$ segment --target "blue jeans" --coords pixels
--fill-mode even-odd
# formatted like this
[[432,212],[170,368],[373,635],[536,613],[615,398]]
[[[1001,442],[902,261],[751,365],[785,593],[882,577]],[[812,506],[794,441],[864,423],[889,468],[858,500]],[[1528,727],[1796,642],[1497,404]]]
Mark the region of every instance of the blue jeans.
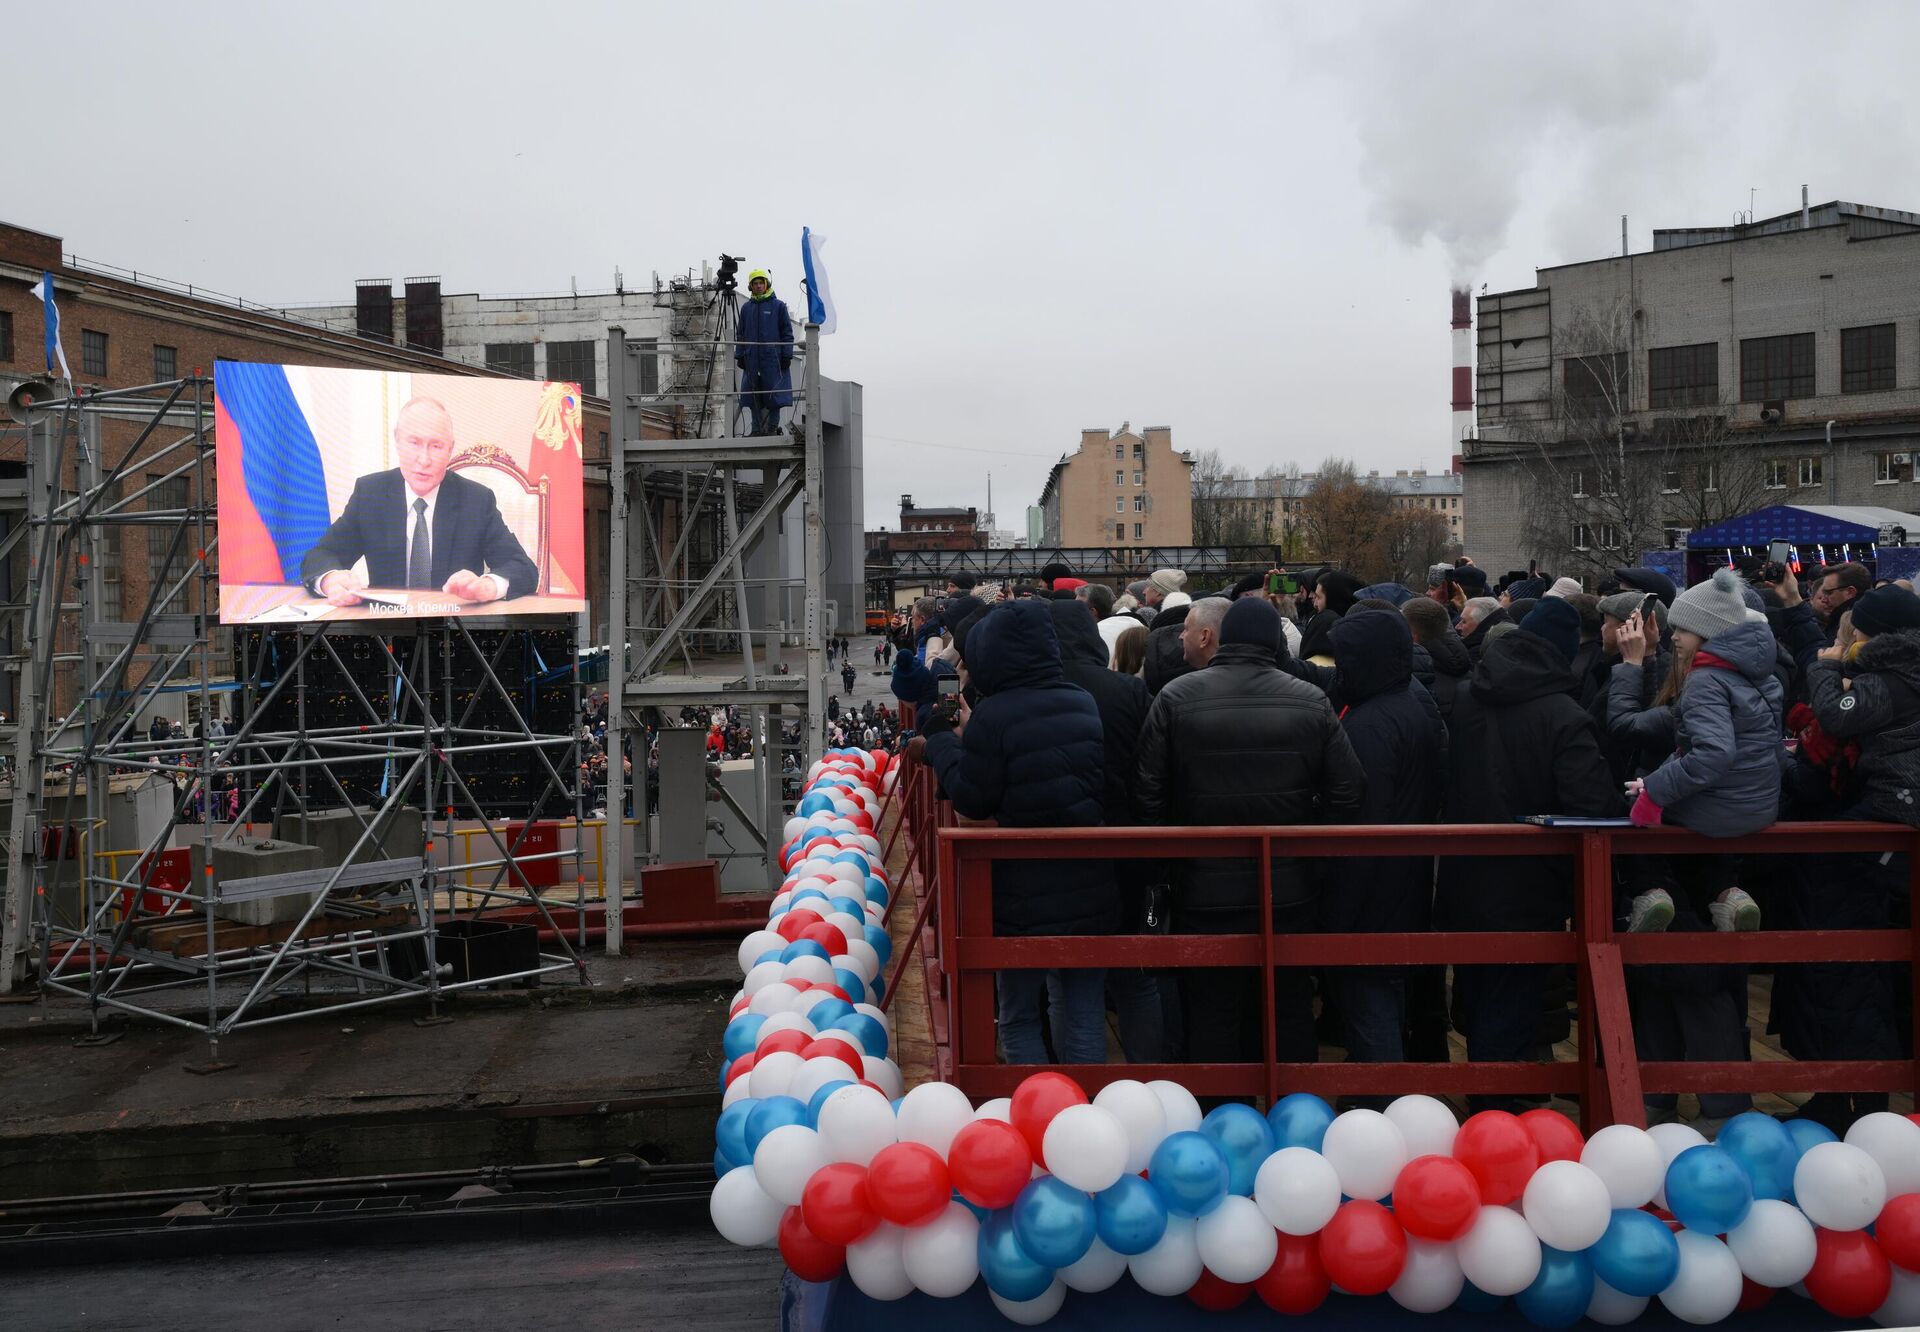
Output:
[[997,972],[998,1026],[1006,1061],[1016,1064],[1042,1064],[1050,1062],[1042,1035],[1040,1000],[1044,989],[1050,996],[1052,1035],[1061,1063],[1105,1063],[1107,1055],[1105,1017],[1105,971],[1095,970],[1013,970]]

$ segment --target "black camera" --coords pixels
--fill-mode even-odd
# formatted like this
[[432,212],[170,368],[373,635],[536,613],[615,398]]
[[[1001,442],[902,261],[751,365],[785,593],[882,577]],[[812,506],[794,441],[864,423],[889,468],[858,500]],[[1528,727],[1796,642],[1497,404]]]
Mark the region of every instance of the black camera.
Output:
[[721,291],[731,291],[737,289],[737,268],[742,261],[741,257],[733,256],[723,253],[720,257],[720,265],[716,281],[717,288]]

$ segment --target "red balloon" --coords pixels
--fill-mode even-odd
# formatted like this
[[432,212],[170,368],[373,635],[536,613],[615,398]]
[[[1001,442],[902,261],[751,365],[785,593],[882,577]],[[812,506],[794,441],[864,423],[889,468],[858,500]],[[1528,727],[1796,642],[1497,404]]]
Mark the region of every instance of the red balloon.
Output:
[[1743,1286],[1741,1295],[1735,1310],[1744,1312],[1758,1309],[1765,1306],[1775,1294],[1774,1288],[1763,1286],[1742,1275]]
[[1887,1201],[1874,1225],[1874,1238],[1889,1261],[1910,1272],[1920,1272],[1920,1192],[1895,1196]]
[[1585,1139],[1578,1127],[1564,1115],[1556,1111],[1542,1108],[1524,1112],[1516,1117],[1533,1140],[1539,1152],[1539,1165],[1558,1160],[1579,1161],[1585,1144]]
[[1886,1300],[1891,1288],[1891,1266],[1875,1240],[1864,1231],[1833,1231],[1822,1228],[1816,1230],[1817,1248],[1815,1263],[1804,1282],[1808,1294],[1827,1312],[1841,1318],[1862,1319],[1871,1315]]
[[1330,1293],[1331,1281],[1320,1260],[1317,1235],[1296,1236],[1280,1233],[1277,1256],[1266,1273],[1256,1280],[1253,1287],[1264,1303],[1277,1312],[1290,1315],[1304,1315],[1318,1308]]
[[977,1206],[993,1210],[1011,1206],[1031,1177],[1034,1158],[1027,1139],[1011,1125],[1000,1120],[984,1119],[965,1124],[954,1137],[948,1150],[948,1167],[953,1185],[963,1198]]
[[801,1053],[815,1038],[796,1028],[788,1028],[762,1036],[752,1053],[759,1057],[778,1052]]
[[801,850],[801,860],[812,858],[816,850],[825,849],[837,850],[842,849],[835,838],[824,836],[813,839],[804,844]]
[[923,1225],[943,1212],[954,1190],[947,1164],[929,1146],[916,1142],[902,1142],[885,1147],[873,1157],[867,1172],[867,1196],[870,1205],[882,1218],[904,1227]]
[[1353,1295],[1373,1295],[1385,1292],[1399,1276],[1405,1264],[1407,1249],[1406,1235],[1392,1213],[1377,1202],[1356,1200],[1342,1204],[1332,1219],[1319,1234],[1319,1256],[1329,1280]]
[[751,997],[743,994],[734,1000],[730,1006],[730,1017],[738,1015],[747,1009],[751,1001]]
[[799,1052],[805,1060],[823,1057],[837,1058],[856,1071],[863,1067],[863,1056],[849,1042],[828,1034],[813,1039]]
[[1917,1124],[1920,1124],[1920,1112],[1913,1113],[1909,1113],[1906,1117]]
[[845,1246],[858,1242],[876,1229],[881,1219],[869,1201],[867,1191],[868,1170],[861,1165],[836,1161],[819,1169],[806,1181],[800,1206],[802,1219],[807,1229],[825,1243]]
[[788,979],[784,982],[792,987],[797,993],[802,992],[814,988],[814,982],[801,979]]
[[843,1270],[845,1265],[845,1246],[830,1243],[818,1237],[807,1227],[800,1206],[789,1206],[782,1215],[777,1234],[778,1248],[784,1260],[795,1275],[806,1281],[821,1282],[831,1280]]
[[1518,1200],[1540,1162],[1540,1147],[1517,1117],[1505,1111],[1489,1110],[1470,1116],[1456,1136],[1452,1155],[1469,1168],[1478,1183],[1484,1205],[1503,1205]]
[[799,940],[803,931],[811,926],[823,923],[823,918],[809,908],[792,908],[777,919],[772,928],[778,934],[789,943]]
[[1233,1309],[1245,1302],[1255,1289],[1253,1283],[1229,1283],[1204,1267],[1201,1275],[1187,1293],[1189,1299],[1205,1311],[1222,1312]]
[[831,956],[839,956],[848,953],[848,936],[840,926],[822,921],[802,929],[798,937],[802,940],[811,940],[828,949]]
[[1035,1160],[1045,1167],[1042,1144],[1046,1128],[1060,1111],[1070,1106],[1088,1104],[1088,1098],[1082,1088],[1071,1078],[1055,1071],[1031,1075],[1017,1087],[1011,1101],[1012,1124],[1027,1140]]
[[836,984],[816,984],[812,988],[832,997],[851,1003],[851,999],[843,987]]
[[1408,1234],[1432,1241],[1450,1242],[1459,1238],[1472,1227],[1482,1202],[1478,1182],[1466,1164],[1447,1156],[1428,1155],[1410,1160],[1397,1176],[1392,1191],[1395,1217]]
[[725,1083],[729,1086],[738,1078],[751,1071],[758,1057],[758,1050],[737,1057],[727,1068]]

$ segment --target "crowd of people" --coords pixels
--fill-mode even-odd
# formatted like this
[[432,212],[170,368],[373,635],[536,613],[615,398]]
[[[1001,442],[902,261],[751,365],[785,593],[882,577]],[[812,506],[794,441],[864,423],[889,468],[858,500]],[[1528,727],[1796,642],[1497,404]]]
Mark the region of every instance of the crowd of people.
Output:
[[[1035,583],[989,588],[957,575],[942,598],[920,598],[897,634],[890,687],[911,713],[906,753],[928,765],[959,816],[1009,827],[1505,824],[1543,815],[1676,825],[1716,839],[1744,836],[1783,821],[1868,820],[1920,825],[1920,596],[1853,563],[1803,570],[1749,561],[1682,590],[1655,569],[1620,568],[1594,586],[1517,570],[1495,580],[1466,560],[1432,568],[1426,589],[1363,582],[1334,567],[1299,576],[1271,570],[1204,593],[1175,568],[1115,589],[1051,565]],[[1532,965],[1459,965],[1448,968],[1279,969],[1273,998],[1278,1059],[1311,1062],[1328,1043],[1356,1061],[1447,1060],[1454,1030],[1473,1061],[1545,1060],[1571,1026],[1567,969]],[[1260,1059],[1262,987],[1257,970],[1001,972],[999,1039],[1009,1062],[1104,1062],[1109,1008],[1128,1061],[1242,1062]],[[1276,857],[1271,867],[1273,927],[1286,933],[1563,930],[1573,913],[1570,867],[1557,858],[1490,854],[1382,859]],[[1833,853],[1811,838],[1801,856],[1618,855],[1613,905],[1619,929],[1638,932],[1895,927],[1909,919],[1906,856]],[[1262,888],[1256,862],[1197,854],[1185,860],[995,861],[993,911],[996,934],[1242,933],[1258,929]],[[1847,962],[1778,966],[1765,1023],[1801,1059],[1909,1059],[1912,989],[1901,967]],[[1629,967],[1633,1035],[1643,1060],[1749,1059],[1748,973],[1743,965]],[[1888,1102],[1885,1095],[1818,1093],[1800,1111],[1837,1129]],[[1744,1093],[1701,1095],[1700,1118],[1716,1121],[1750,1106]],[[1676,1115],[1671,1095],[1647,1097],[1654,1122]]]

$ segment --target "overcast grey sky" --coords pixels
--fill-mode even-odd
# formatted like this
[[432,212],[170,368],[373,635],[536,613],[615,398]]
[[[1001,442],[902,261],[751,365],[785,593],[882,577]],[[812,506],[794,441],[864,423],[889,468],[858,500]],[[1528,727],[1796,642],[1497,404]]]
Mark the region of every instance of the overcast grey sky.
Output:
[[539,292],[682,270],[724,250],[773,266],[782,293],[797,305],[800,226],[826,233],[842,331],[826,342],[825,371],[866,385],[868,525],[894,524],[902,490],[924,503],[983,504],[990,470],[1002,525],[1019,530],[1052,462],[1088,426],[1169,424],[1178,448],[1217,448],[1248,470],[1342,454],[1367,467],[1443,466],[1449,451],[1447,290],[1452,277],[1496,290],[1531,284],[1534,267],[1614,253],[1624,212],[1637,250],[1654,227],[1722,224],[1754,198],[1761,216],[1797,207],[1799,194],[1919,209],[1920,105],[1909,95],[1920,8],[1897,4],[1462,4],[819,3],[261,4],[92,4],[8,73],[18,152],[33,148],[46,164],[30,187],[15,173],[0,217],[65,236],[70,252],[270,302],[348,300],[356,277],[439,272],[450,291]]

